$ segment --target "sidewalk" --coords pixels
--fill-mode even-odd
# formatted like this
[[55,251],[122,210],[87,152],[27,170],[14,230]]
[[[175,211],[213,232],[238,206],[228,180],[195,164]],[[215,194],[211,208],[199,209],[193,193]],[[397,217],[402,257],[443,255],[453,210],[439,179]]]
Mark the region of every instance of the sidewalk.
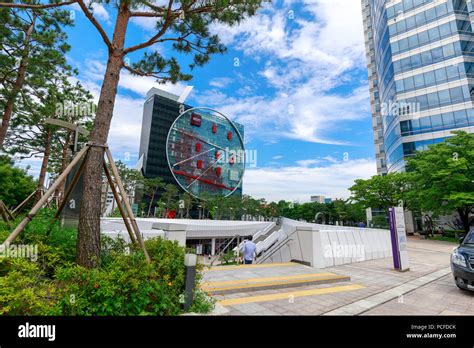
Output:
[[326,272],[340,276],[350,277],[350,281],[324,284],[312,284],[281,289],[269,289],[214,295],[218,302],[229,310],[230,315],[358,315],[379,314],[383,315],[408,314],[463,314],[474,313],[474,294],[459,290],[453,282],[450,272],[450,253],[456,245],[452,243],[409,238],[408,247],[410,263],[410,271],[400,272],[393,270],[392,259],[388,258],[361,262],[318,270],[301,264],[296,267],[278,266],[260,268],[257,273],[256,268],[237,268],[207,272],[205,276],[206,281],[226,281],[254,277],[286,276],[291,274],[309,272]]

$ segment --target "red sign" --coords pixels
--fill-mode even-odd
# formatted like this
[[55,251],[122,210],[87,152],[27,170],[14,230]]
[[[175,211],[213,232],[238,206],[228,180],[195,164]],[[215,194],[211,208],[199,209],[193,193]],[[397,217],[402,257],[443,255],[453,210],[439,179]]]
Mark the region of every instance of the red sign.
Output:
[[202,116],[198,114],[194,113],[192,113],[191,118],[191,125],[200,127],[202,122]]

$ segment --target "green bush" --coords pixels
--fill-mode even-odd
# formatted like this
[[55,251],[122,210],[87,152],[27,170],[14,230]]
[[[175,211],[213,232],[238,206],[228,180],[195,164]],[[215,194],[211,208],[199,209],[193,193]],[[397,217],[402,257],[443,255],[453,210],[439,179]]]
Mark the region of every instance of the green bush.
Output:
[[233,250],[229,250],[229,251],[219,256],[219,261],[224,264],[229,264],[235,262],[236,262],[236,255],[234,251]]
[[[0,315],[164,315],[178,315],[183,313],[185,282],[185,270],[184,262],[185,248],[172,241],[168,241],[158,238],[147,240],[145,244],[153,262],[147,263],[141,251],[127,244],[124,240],[102,237],[101,263],[99,268],[87,269],[74,264],[75,254],[76,231],[62,228],[58,225],[51,223],[52,211],[46,210],[39,214],[15,242],[19,244],[35,245],[38,249],[37,261],[17,258],[0,258]],[[191,312],[207,312],[213,309],[214,301],[197,289]],[[196,290],[200,281],[203,266],[199,265],[195,285]],[[0,242],[6,238],[8,231],[0,231]]]

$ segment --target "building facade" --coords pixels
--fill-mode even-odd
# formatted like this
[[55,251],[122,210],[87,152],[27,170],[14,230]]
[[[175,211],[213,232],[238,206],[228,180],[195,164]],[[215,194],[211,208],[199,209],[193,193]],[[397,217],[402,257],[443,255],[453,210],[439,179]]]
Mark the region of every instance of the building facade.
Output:
[[[147,94],[147,98],[144,105],[139,155],[139,165],[145,178],[161,177],[165,184],[173,184],[183,191],[173,175],[169,167],[167,157],[167,136],[174,122],[182,112],[193,107],[185,104],[184,103],[184,98],[153,87]],[[233,123],[243,138],[244,127],[237,123]],[[242,196],[242,182],[232,194]],[[208,132],[212,132],[211,128]]]
[[452,130],[462,130],[474,133],[474,35],[473,31],[474,7],[470,0],[361,0],[364,27],[373,130],[378,174],[383,175],[390,172],[404,171],[405,167],[405,159],[416,151],[425,150],[431,144],[437,143],[452,135]]

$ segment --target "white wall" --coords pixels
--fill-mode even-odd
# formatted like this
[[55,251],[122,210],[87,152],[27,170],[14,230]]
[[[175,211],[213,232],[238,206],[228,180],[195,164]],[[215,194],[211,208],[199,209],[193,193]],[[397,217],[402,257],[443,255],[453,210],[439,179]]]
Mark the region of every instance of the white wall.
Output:
[[280,242],[280,248],[271,255],[264,263],[279,262],[287,262],[293,260],[301,261],[307,263],[316,268],[322,268],[387,257],[391,257],[391,242],[389,230],[325,225],[305,223],[283,218]]

